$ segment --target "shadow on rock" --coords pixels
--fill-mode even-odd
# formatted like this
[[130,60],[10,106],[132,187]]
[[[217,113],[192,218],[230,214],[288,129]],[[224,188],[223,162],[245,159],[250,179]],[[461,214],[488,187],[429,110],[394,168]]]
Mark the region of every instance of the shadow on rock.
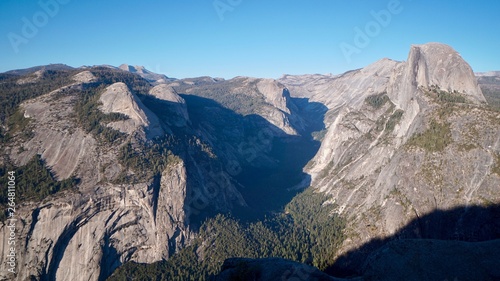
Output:
[[415,219],[391,237],[383,239],[375,239],[340,257],[333,266],[329,267],[326,272],[331,275],[341,277],[363,276],[368,280],[500,280],[500,216],[500,204],[486,207],[477,206],[459,207],[449,210],[437,210],[424,216]]

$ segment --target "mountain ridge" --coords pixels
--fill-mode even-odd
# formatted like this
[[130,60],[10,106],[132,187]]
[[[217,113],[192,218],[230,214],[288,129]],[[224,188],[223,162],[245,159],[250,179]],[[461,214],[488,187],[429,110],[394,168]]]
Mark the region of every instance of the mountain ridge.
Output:
[[[338,204],[337,213],[348,215],[352,240],[346,240],[345,249],[356,246],[374,237],[390,235],[398,229],[403,221],[422,215],[440,206],[449,207],[458,202],[469,204],[479,196],[473,194],[477,192],[483,193],[484,198],[496,203],[500,199],[494,189],[498,182],[498,178],[493,171],[500,137],[497,125],[495,112],[484,109],[485,100],[470,67],[450,47],[435,43],[422,46],[412,46],[408,61],[391,65],[392,69],[385,71],[391,75],[377,91],[360,90],[361,96],[348,97],[354,101],[339,100],[328,106],[335,117],[326,133],[320,149],[305,169],[312,177],[312,186],[319,191],[332,196],[332,202]],[[433,180],[434,172],[428,171],[428,165],[433,165],[434,169],[446,169],[459,171],[467,175],[461,180],[449,181],[444,174],[437,172],[440,181]],[[469,163],[474,156],[484,160],[477,164],[482,168],[464,167],[458,168],[460,162]],[[452,148],[455,142],[478,146],[477,149],[455,152],[460,148]],[[458,123],[464,128],[483,128],[471,137],[461,127],[452,125]],[[478,145],[480,136],[488,137],[487,143]],[[436,149],[433,142],[444,141],[444,145]],[[316,95],[313,91],[312,97],[324,95],[321,91],[328,88],[322,87]],[[442,64],[446,64],[449,74],[440,70]],[[469,184],[465,182],[466,177],[478,180]],[[329,91],[333,96],[344,88]],[[413,166],[411,175],[404,171]],[[346,75],[356,75],[363,70]],[[352,94],[358,89],[349,89]],[[427,139],[431,143],[422,145]],[[341,79],[346,76],[342,76],[332,80]],[[419,134],[426,137],[418,138]],[[433,131],[432,126],[438,127]]]
[[[38,154],[57,179],[79,178],[79,183],[61,193],[49,193],[42,202],[24,198],[18,215],[26,222],[19,230],[21,274],[17,278],[78,279],[104,280],[121,264],[131,261],[147,263],[168,259],[190,244],[204,220],[218,213],[243,214],[253,218],[277,212],[296,194],[296,188],[310,187],[315,193],[325,197],[324,205],[334,206],[334,212],[348,220],[343,245],[335,256],[339,256],[373,239],[390,236],[412,219],[421,217],[436,208],[448,208],[462,204],[468,206],[500,203],[495,187],[500,185],[499,165],[500,137],[497,112],[486,105],[486,100],[470,67],[451,47],[434,43],[412,46],[406,62],[382,59],[364,68],[337,75],[284,76],[279,79],[239,77],[227,80],[208,77],[159,80],[140,76],[147,71],[139,67],[89,67],[54,71],[33,79],[33,72],[15,77],[4,77],[3,89],[28,93],[2,128],[2,165],[10,163],[21,168]],[[30,89],[53,80],[59,81],[56,87],[33,94]],[[355,258],[349,265],[355,267],[364,261]],[[460,217],[453,224],[460,236]],[[0,228],[1,236],[9,233],[4,223]],[[85,241],[84,254],[79,254],[81,241]],[[77,257],[84,266],[72,267]],[[423,228],[416,225],[415,234]]]

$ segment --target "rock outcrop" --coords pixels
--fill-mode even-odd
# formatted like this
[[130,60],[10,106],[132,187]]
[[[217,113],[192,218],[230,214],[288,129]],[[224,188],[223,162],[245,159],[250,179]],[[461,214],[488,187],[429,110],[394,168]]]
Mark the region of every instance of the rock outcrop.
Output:
[[448,91],[457,91],[465,94],[472,100],[478,102],[484,102],[485,100],[477,83],[472,69],[454,49],[447,45],[436,43],[430,43],[422,45],[412,45],[406,65],[407,79],[413,80],[414,86],[421,87],[429,87],[432,85],[439,85],[441,89]]
[[170,125],[181,127],[187,126],[186,125],[189,120],[189,117],[185,100],[181,97],[178,94],[173,88],[169,86],[164,84],[160,84],[152,88],[149,92],[149,94],[155,97],[159,100],[164,102],[163,106],[169,114],[169,118],[165,120]]
[[81,83],[90,83],[96,81],[96,77],[89,71],[83,71],[73,76],[73,78],[74,80]]
[[105,113],[120,113],[130,118],[126,120],[117,121],[107,124],[111,127],[127,134],[131,134],[142,127],[145,131],[147,138],[153,138],[165,134],[159,122],[158,117],[147,108],[142,103],[128,88],[126,84],[119,82],[107,87],[105,92],[101,94],[100,99],[102,106],[99,108]]
[[144,66],[134,66],[125,64],[121,64],[118,68],[125,71],[136,74],[154,84],[163,84],[175,79],[168,78],[168,77],[162,74],[155,73],[146,69]]

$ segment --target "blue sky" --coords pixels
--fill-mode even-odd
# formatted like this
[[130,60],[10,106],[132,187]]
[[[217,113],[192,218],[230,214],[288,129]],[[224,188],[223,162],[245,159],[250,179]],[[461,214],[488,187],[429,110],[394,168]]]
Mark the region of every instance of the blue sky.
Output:
[[[153,71],[179,78],[204,76],[231,78],[238,75],[277,78],[284,74],[327,73],[340,73],[365,66],[384,57],[399,60],[406,60],[410,45],[431,42],[441,42],[451,45],[470,63],[474,71],[500,70],[500,1],[360,0],[187,0],[145,0],[141,1],[111,0],[1,0],[0,5],[0,72],[8,70],[52,63],[63,63],[73,66],[107,64],[118,66],[123,63],[145,66]],[[374,13],[381,16],[378,20]]]

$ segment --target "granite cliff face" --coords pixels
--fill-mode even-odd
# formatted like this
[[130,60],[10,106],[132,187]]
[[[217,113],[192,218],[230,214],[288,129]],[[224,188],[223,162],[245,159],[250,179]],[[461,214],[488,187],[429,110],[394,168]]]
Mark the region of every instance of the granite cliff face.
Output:
[[284,85],[273,79],[264,79],[245,77],[236,77],[230,80],[218,80],[211,78],[202,77],[200,78],[179,80],[171,83],[169,85],[187,94],[199,96],[211,99],[215,101],[238,114],[245,116],[253,115],[263,117],[269,124],[269,129],[273,131],[275,135],[298,135],[304,131],[305,127],[304,120],[298,115],[296,106],[291,100],[289,91]]
[[415,45],[411,47],[410,53],[405,67],[407,76],[405,78],[407,82],[411,81],[416,87],[429,87],[432,85],[439,85],[441,89],[450,92],[455,90],[466,95],[472,100],[479,102],[484,102],[485,100],[478,85],[474,74],[471,68],[461,57],[457,52],[447,45],[436,43],[430,43],[423,45]]
[[173,88],[168,86],[164,84],[161,84],[154,87],[150,90],[149,94],[166,103],[164,105],[172,114],[168,120],[165,121],[174,126],[181,127],[186,126],[189,121],[189,117],[185,100],[181,97],[178,94]]
[[[21,105],[25,117],[29,118],[32,137],[26,140],[14,135],[14,141],[4,147],[14,164],[21,166],[38,153],[59,180],[73,176],[81,179],[77,190],[68,190],[40,202],[25,202],[19,206],[17,215],[22,223],[17,225],[18,244],[18,271],[17,280],[29,280],[30,276],[46,280],[101,280],[110,274],[117,266],[128,260],[151,262],[166,258],[188,239],[191,234],[184,212],[184,202],[189,198],[186,181],[187,173],[183,160],[172,161],[156,178],[147,178],[137,183],[124,182],[117,185],[116,180],[120,172],[126,172],[127,168],[118,161],[120,147],[98,141],[95,136],[80,127],[74,117],[73,107],[84,84],[97,79],[88,71],[77,73],[69,85],[26,102]],[[145,136],[153,137],[163,133],[159,121],[123,83],[115,83],[106,88],[100,96],[102,113],[116,112],[126,115],[129,119],[108,124],[110,126],[126,133],[128,139],[144,140]],[[9,234],[4,223],[0,229],[2,237]],[[8,245],[2,244],[2,251]]]
[[124,133],[131,134],[139,128],[145,128],[147,131],[147,137],[152,138],[162,136],[164,133],[159,123],[158,117],[156,116],[146,107],[142,103],[133,93],[131,93],[126,84],[119,82],[107,87],[105,92],[102,93],[99,100],[102,105],[100,109],[104,114],[115,113],[123,114],[129,118],[127,120],[111,122],[107,125]]
[[[500,197],[498,190],[500,179],[496,169],[500,145],[499,115],[484,104],[485,99],[470,67],[449,45],[431,44],[412,46],[406,63],[382,60],[366,68],[334,77],[284,77],[280,80],[293,91],[294,87],[306,87],[309,91],[302,91],[301,95],[313,100],[321,101],[331,109],[325,114],[331,116],[319,151],[305,169],[312,177],[312,187],[331,197],[331,202],[337,205],[337,213],[344,215],[348,220],[348,238],[344,244],[344,251],[352,250],[373,239],[392,235],[412,219],[421,217],[437,209],[447,209],[458,206],[498,204]],[[461,218],[448,222],[447,226],[456,230],[455,238],[474,239],[462,233]],[[413,237],[417,238],[425,231],[417,224]],[[453,239],[447,236],[437,239]],[[349,83],[346,79],[358,82]]]

